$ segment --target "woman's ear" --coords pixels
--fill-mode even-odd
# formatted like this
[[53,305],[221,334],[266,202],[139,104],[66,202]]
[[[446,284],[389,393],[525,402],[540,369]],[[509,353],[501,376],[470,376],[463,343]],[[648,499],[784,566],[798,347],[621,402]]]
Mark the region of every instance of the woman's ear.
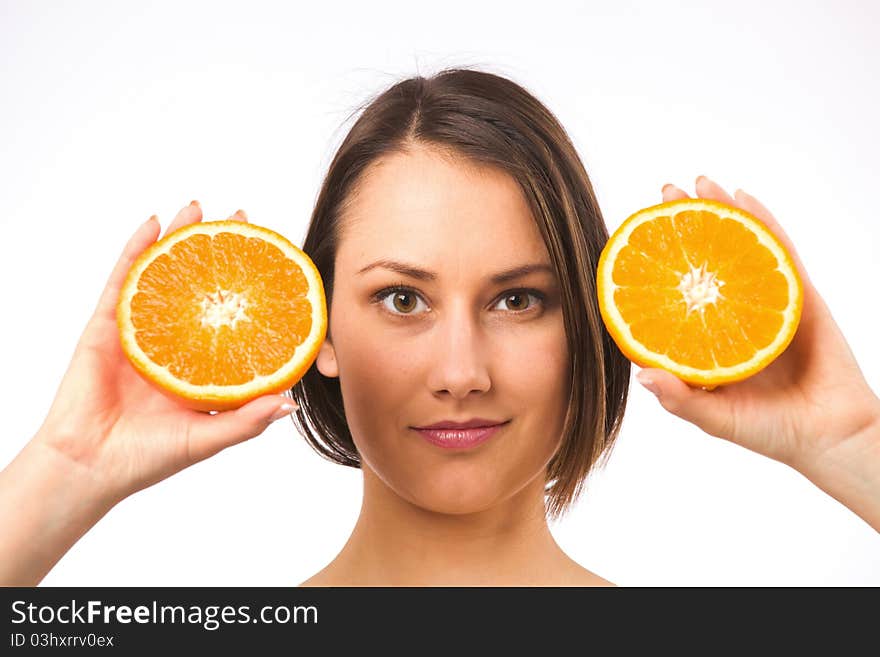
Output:
[[330,378],[339,377],[338,366],[335,354],[335,350],[328,336],[321,345],[316,361],[318,371],[323,375]]

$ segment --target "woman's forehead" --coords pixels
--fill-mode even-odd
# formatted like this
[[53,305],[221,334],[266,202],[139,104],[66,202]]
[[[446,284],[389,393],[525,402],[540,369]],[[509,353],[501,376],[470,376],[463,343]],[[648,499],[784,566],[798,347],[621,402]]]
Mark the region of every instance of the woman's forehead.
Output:
[[460,158],[453,158],[421,150],[410,153],[401,153],[386,157],[369,171],[348,203],[341,225],[338,257],[363,261],[362,266],[373,260],[392,257],[397,254],[404,260],[438,260],[471,265],[485,260],[510,264],[510,260],[534,262],[549,261],[538,227],[518,183],[508,174],[495,168],[477,166]]
[[508,173],[496,167],[478,164],[463,157],[428,148],[420,147],[412,150],[392,153],[376,160],[365,170],[351,203],[364,211],[376,209],[420,212],[455,209],[461,212],[512,211],[528,213],[528,208],[518,184]]

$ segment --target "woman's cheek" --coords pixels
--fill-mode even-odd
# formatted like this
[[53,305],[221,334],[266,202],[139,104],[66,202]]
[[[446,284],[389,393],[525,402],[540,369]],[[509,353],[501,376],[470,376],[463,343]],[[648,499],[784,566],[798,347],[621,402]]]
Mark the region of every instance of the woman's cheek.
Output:
[[411,379],[411,366],[402,364],[406,360],[400,353],[389,347],[380,350],[367,344],[367,348],[351,352],[351,360],[346,361],[340,378],[345,406],[346,417],[355,440],[376,442],[374,437],[392,436],[396,431],[401,429],[406,409],[420,406],[411,399],[417,386]]

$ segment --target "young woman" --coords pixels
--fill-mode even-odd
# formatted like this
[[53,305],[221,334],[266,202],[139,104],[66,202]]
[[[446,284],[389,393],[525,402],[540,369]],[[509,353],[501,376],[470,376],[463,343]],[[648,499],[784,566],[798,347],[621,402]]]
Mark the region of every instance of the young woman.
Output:
[[[352,128],[329,167],[303,247],[321,271],[329,304],[329,332],[314,365],[287,397],[271,395],[214,416],[180,408],[140,379],[119,349],[114,308],[122,280],[135,257],[159,237],[154,217],[138,229],[127,245],[84,332],[47,417],[39,431],[0,476],[0,582],[35,585],[80,537],[120,500],[226,448],[261,433],[268,423],[293,411],[297,429],[325,458],[363,470],[364,492],[360,516],[345,547],[305,585],[599,585],[610,583],[571,560],[554,541],[546,521],[568,509],[588,472],[612,448],[626,404],[630,366],[606,333],[597,308],[594,271],[608,235],[587,175],[563,128],[539,101],[510,80],[479,71],[455,70],[399,82],[372,101]],[[842,335],[778,223],[756,199],[738,190],[734,197],[703,176],[697,182],[696,195],[737,205],[762,219],[793,253],[805,285],[804,309],[797,335],[784,354],[753,378],[709,392],[691,387],[661,370],[643,370],[638,376],[666,409],[707,431],[792,466],[880,531],[880,401],[867,384]],[[482,442],[456,442],[455,425],[495,425]],[[182,209],[168,230],[202,219],[196,203]],[[687,196],[680,188],[666,185],[663,200]]]

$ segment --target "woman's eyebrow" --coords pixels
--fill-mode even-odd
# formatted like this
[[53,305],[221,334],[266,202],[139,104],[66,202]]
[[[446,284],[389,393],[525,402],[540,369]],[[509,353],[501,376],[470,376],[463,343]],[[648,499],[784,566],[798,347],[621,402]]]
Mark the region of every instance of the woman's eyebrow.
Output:
[[[433,281],[437,279],[437,274],[406,263],[388,259],[380,259],[360,269],[357,273],[362,274],[374,268],[381,267],[420,280]],[[548,264],[540,263],[527,264],[504,270],[491,276],[490,281],[494,284],[502,284],[535,272],[547,272],[553,274],[555,270]]]

